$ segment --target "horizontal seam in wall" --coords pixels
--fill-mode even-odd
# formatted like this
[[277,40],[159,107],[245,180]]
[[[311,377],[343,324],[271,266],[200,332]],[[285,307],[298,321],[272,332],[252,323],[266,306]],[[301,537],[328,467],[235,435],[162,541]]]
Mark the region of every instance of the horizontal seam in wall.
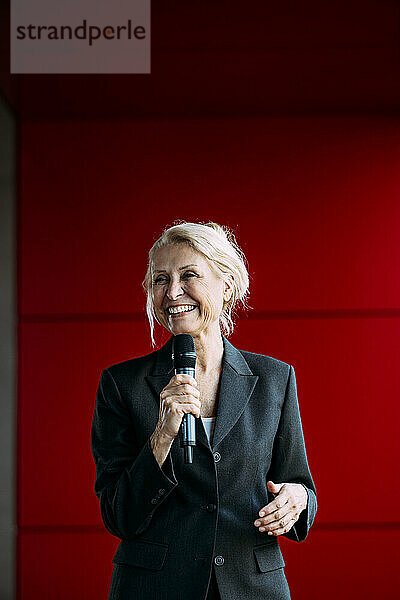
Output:
[[[239,314],[239,319],[260,320],[309,319],[342,319],[375,318],[400,318],[400,308],[378,308],[376,309],[334,309],[280,310],[269,310],[251,311],[245,314]],[[46,323],[69,322],[118,322],[131,321],[136,322],[145,321],[144,312],[134,312],[130,313],[85,313],[23,314],[18,316],[20,323]]]

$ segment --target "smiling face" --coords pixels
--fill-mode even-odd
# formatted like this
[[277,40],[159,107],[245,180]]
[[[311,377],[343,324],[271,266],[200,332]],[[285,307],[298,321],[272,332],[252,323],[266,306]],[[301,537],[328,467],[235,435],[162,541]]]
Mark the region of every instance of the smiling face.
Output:
[[230,298],[231,292],[229,287],[215,272],[204,257],[187,244],[181,243],[164,247],[157,250],[154,257],[153,288],[154,309],[158,319],[163,326],[173,334],[186,333],[197,336],[211,328],[219,328],[219,318],[225,301]]

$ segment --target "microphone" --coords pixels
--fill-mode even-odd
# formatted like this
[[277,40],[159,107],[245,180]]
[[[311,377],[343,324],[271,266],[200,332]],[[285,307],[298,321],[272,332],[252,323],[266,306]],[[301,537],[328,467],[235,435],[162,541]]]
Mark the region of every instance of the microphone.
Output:
[[[174,371],[175,374],[187,374],[195,378],[195,373],[196,357],[194,340],[192,336],[188,334],[179,334],[174,336],[172,356]],[[184,459],[185,463],[193,463],[193,448],[196,444],[195,417],[192,413],[185,413],[182,422],[180,430],[180,446],[184,448]]]

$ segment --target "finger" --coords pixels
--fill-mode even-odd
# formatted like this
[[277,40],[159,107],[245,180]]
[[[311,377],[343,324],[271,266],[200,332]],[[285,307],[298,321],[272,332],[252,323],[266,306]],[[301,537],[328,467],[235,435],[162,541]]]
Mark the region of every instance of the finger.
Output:
[[163,398],[172,394],[177,394],[182,395],[187,394],[191,394],[196,397],[200,397],[200,390],[192,385],[188,383],[181,383],[177,385],[166,386],[161,392],[159,397]]
[[265,524],[261,523],[261,524],[258,528],[261,533],[266,532],[274,531],[285,526],[291,519],[292,521],[293,516],[292,514],[288,514],[281,518],[272,522]]
[[293,509],[291,512],[292,507],[291,507],[289,502],[288,502],[272,513],[267,515],[261,519],[259,516],[255,522],[256,527],[260,525],[265,526],[277,522],[283,518],[289,513],[293,514]]
[[268,491],[269,491],[275,495],[278,494],[284,484],[280,483],[275,483],[271,480],[268,480],[267,483],[267,487]]
[[277,529],[273,531],[268,532],[268,535],[272,535],[277,536],[282,535],[286,533],[292,528],[295,523],[297,519],[292,519],[292,520],[288,522],[288,524],[281,528]]
[[196,404],[200,409],[201,405],[201,400],[195,396],[191,394],[185,394],[179,395],[175,394],[171,394],[161,398],[160,404],[164,407],[170,407],[173,402],[178,402],[182,404]]
[[198,418],[200,415],[200,408],[194,404],[187,403],[173,402],[171,405],[171,410],[176,413],[180,416],[182,416],[186,413],[192,413],[196,415]]
[[289,497],[287,491],[282,489],[277,495],[274,500],[267,504],[267,505],[260,509],[259,514],[260,517],[267,516],[280,508],[285,505]]
[[179,384],[181,385],[175,387],[175,393],[182,394],[191,394],[195,396],[195,397],[199,397],[200,395],[200,389],[196,388],[190,384],[186,383],[182,384]]
[[164,403],[166,407],[171,407],[173,403],[181,404],[183,405],[188,404],[192,404],[196,405],[200,410],[201,406],[201,402],[198,398],[194,398],[191,394],[186,394],[188,395],[175,395],[169,396],[165,399]]
[[289,511],[289,512],[280,518],[266,525],[265,528],[268,531],[273,531],[273,532],[278,529],[285,527],[289,522],[297,518],[296,514],[292,511]]
[[184,404],[183,407],[184,412],[187,413],[191,413],[195,415],[196,417],[200,417],[200,408],[194,404]]
[[194,387],[198,387],[197,381],[191,376],[187,374],[176,374],[171,378],[170,383],[170,384],[175,385],[179,385],[182,383],[188,383],[194,386]]
[[297,513],[292,510],[280,517],[280,518],[265,524],[262,523],[258,530],[262,532],[266,531],[274,533],[277,529],[280,529],[284,527],[291,521],[297,521],[298,517]]

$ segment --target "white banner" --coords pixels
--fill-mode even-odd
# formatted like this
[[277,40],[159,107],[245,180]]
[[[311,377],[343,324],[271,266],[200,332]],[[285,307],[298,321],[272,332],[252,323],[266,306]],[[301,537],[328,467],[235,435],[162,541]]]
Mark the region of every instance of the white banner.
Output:
[[11,0],[11,34],[10,73],[150,73],[150,0]]

